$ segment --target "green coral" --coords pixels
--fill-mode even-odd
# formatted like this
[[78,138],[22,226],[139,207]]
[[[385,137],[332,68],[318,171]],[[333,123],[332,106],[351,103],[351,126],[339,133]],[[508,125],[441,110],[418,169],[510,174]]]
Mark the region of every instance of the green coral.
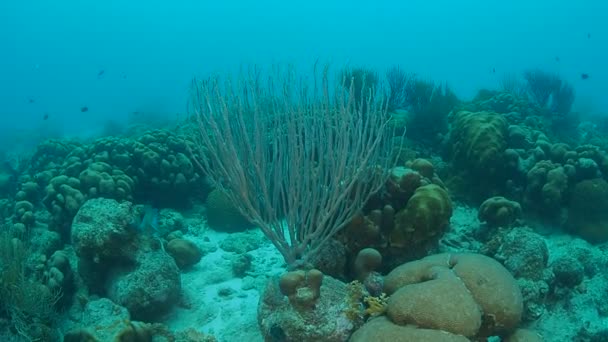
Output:
[[213,229],[230,232],[241,231],[247,228],[251,225],[230,200],[221,190],[215,189],[210,192],[206,201],[207,217],[208,223]]
[[600,178],[590,180],[585,180],[580,182],[574,187],[569,207],[569,217],[566,226],[571,232],[580,236],[593,243],[600,243],[608,241],[608,182]]
[[447,228],[452,214],[452,203],[447,191],[438,185],[432,184],[428,184],[417,188],[413,195],[407,203],[406,207],[398,212],[395,217],[395,226],[390,235],[390,243],[391,247],[406,249],[410,249],[414,246],[423,246],[437,241],[443,234]]
[[508,131],[508,122],[500,115],[493,112],[474,112],[462,111],[457,113],[454,118],[450,140],[452,158],[456,165],[468,170],[475,176],[491,176],[496,174],[503,167],[503,153],[507,147],[507,143],[506,139]]

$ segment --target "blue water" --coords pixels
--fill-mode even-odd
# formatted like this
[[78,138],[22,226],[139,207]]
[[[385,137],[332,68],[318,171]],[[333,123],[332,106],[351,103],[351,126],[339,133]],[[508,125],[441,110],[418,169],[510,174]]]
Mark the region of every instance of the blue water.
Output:
[[[381,70],[395,64],[428,79],[447,81],[461,98],[471,98],[480,87],[495,87],[501,74],[537,67],[557,72],[577,90],[577,106],[603,113],[608,106],[606,83],[608,76],[608,25],[603,23],[608,7],[606,1],[472,1],[285,1],[114,1],[30,1],[1,1],[0,6],[0,96],[1,136],[27,130],[29,135],[95,135],[107,120],[124,120],[130,112],[152,112],[172,117],[184,112],[189,82],[193,76],[235,70],[245,64],[293,63],[305,72],[316,59],[336,65],[364,65]],[[581,80],[580,73],[589,73],[590,79]],[[89,112],[81,113],[81,106],[88,106]],[[41,120],[46,112],[50,120]],[[15,138],[3,144],[15,143]]]

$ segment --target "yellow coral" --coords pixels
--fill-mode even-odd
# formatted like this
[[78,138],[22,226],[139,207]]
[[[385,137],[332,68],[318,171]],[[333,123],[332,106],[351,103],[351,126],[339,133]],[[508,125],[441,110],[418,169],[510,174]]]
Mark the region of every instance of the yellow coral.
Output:
[[365,296],[364,301],[367,306],[364,313],[369,316],[374,317],[381,315],[385,313],[387,308],[388,297],[384,292],[379,296]]
[[362,302],[361,301],[364,296],[364,289],[363,284],[356,280],[347,284],[346,308],[344,311],[345,316],[350,320],[354,322],[362,320],[363,316]]
[[361,282],[356,280],[347,284],[347,288],[346,309],[343,311],[347,318],[354,322],[363,320],[367,317],[375,317],[384,314],[387,307],[388,297],[384,292],[379,296],[372,296],[367,293],[364,286]]

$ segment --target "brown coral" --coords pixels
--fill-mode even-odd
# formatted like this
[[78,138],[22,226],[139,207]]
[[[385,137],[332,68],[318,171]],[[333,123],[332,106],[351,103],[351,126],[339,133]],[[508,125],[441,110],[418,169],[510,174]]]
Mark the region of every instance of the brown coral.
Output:
[[492,227],[502,227],[509,226],[516,222],[521,216],[522,212],[520,204],[518,202],[512,201],[500,196],[496,196],[488,199],[481,204],[478,213],[478,217],[481,222],[485,222]]
[[461,166],[471,170],[473,174],[486,175],[492,175],[496,173],[502,165],[502,156],[507,145],[506,140],[508,133],[508,123],[504,117],[494,112],[474,112],[462,111],[457,113],[454,119],[452,130],[450,138],[451,149],[454,161]]
[[393,323],[383,315],[379,317],[371,320],[353,334],[350,340],[352,342],[366,342],[370,341],[379,342],[466,342],[470,340],[465,337],[439,330],[427,329],[420,328],[413,326],[401,326]]
[[608,182],[600,178],[596,179],[581,181],[574,188],[571,198],[566,226],[571,232],[580,236],[593,243],[599,243],[608,241]]
[[385,279],[385,291],[391,295],[388,304],[388,316],[395,323],[402,325],[413,324],[421,328],[437,329],[470,337],[479,337],[507,333],[516,328],[521,318],[523,307],[522,295],[514,278],[500,263],[491,258],[477,254],[462,253],[464,254],[441,254],[432,256],[413,262],[407,263],[393,270]]
[[430,184],[418,188],[408,202],[405,208],[396,214],[395,225],[390,237],[391,246],[398,248],[407,247],[413,245],[418,245],[433,241],[447,230],[452,212],[452,204],[447,191],[438,185]]

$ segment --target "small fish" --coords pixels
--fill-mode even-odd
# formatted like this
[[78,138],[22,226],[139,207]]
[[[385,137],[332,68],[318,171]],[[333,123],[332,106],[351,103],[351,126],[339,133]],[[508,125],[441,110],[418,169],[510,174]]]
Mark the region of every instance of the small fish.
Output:
[[589,74],[585,73],[581,73],[581,79],[584,80],[588,79],[590,76]]
[[555,59],[556,62],[560,62],[560,57],[558,56],[556,56]]
[[494,68],[493,67],[492,71],[495,75],[496,72],[496,69]]
[[88,111],[89,110],[87,106],[84,106],[80,108],[80,111],[83,112],[83,113]]
[[48,112],[47,114],[46,112],[43,117],[43,120],[46,120],[44,121],[48,120],[49,116]]
[[127,77],[126,73],[123,72],[121,75],[122,79],[126,79]]
[[102,77],[105,73],[105,69],[104,71],[103,69],[99,71],[97,75],[98,80],[100,78],[102,78]]
[[147,204],[144,208],[144,214],[140,223],[138,226],[138,230],[145,233],[154,234],[158,232],[159,225],[158,220],[159,222],[159,210]]
[[591,38],[591,34],[589,32],[587,35],[588,40],[589,39]]
[[31,104],[35,103],[35,99],[33,98],[28,98],[28,103]]

